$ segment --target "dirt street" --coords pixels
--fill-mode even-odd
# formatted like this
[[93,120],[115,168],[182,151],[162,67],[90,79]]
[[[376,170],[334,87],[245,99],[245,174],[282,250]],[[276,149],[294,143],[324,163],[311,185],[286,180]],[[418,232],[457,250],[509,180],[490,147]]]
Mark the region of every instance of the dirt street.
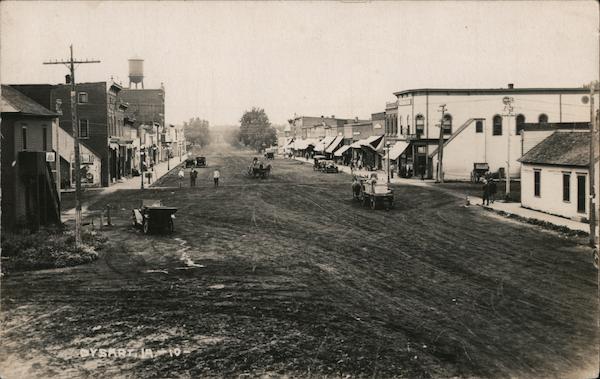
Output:
[[[113,228],[106,229],[111,245],[96,263],[72,268],[11,274],[2,278],[2,343],[0,349],[0,377],[5,378],[124,378],[283,377],[445,378],[586,378],[597,372],[596,323],[596,274],[584,242],[504,219],[475,206],[465,207],[463,200],[444,191],[414,186],[395,186],[396,208],[390,211],[365,209],[352,200],[349,175],[316,173],[309,164],[283,159],[274,160],[272,177],[262,180],[243,176],[252,154],[224,149],[206,153],[209,167],[199,169],[198,188],[189,188],[188,176],[180,190],[175,169],[152,189],[118,191],[93,200],[89,209],[100,209],[108,202],[114,207]],[[178,207],[175,235],[145,235],[130,226],[131,209],[143,198],[159,198],[166,205]],[[221,187],[212,188],[212,170],[216,165],[222,171]],[[105,352],[108,358],[95,349],[131,349]]]

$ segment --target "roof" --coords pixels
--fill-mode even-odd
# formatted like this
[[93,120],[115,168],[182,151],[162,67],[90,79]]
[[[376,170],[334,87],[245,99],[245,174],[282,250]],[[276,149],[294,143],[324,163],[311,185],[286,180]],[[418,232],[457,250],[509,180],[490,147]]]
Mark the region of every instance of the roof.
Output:
[[419,95],[427,94],[458,95],[486,95],[509,94],[540,94],[577,93],[589,93],[589,89],[581,87],[564,87],[562,88],[466,88],[462,89],[456,88],[429,88],[411,89],[395,92],[394,93],[395,96],[399,96],[408,94]]
[[5,113],[17,113],[25,115],[48,117],[57,117],[58,115],[33,100],[22,93],[7,85],[2,85],[1,89],[0,112]]
[[589,132],[567,132],[557,131],[545,139],[530,150],[524,156],[519,159],[520,163],[533,164],[586,167],[589,165],[590,143],[590,136]]

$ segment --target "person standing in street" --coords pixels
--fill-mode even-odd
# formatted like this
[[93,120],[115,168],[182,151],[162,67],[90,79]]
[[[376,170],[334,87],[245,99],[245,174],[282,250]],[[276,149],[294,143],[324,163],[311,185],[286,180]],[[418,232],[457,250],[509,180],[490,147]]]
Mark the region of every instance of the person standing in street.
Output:
[[196,185],[196,180],[198,173],[195,169],[195,168],[190,171],[190,187],[195,187]]
[[497,185],[495,179],[490,179],[489,185],[490,201],[492,204],[494,203],[497,191]]
[[489,205],[490,192],[490,188],[489,183],[487,179],[484,179],[483,182],[483,189],[482,187],[483,192],[482,201],[482,205]]
[[183,184],[183,182],[185,175],[183,168],[180,168],[179,173],[178,171],[179,183],[179,188],[182,188]]
[[213,173],[214,187],[217,188],[219,184],[220,172],[218,168],[215,168],[214,172]]

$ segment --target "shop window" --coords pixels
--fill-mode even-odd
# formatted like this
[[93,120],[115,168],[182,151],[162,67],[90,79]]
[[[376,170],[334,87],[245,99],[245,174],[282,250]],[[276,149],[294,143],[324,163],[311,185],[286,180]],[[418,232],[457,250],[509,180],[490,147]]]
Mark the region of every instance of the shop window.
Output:
[[478,120],[476,121],[475,132],[478,133],[483,133],[483,122],[482,120]]
[[89,138],[89,121],[85,119],[80,119],[79,122],[79,138],[85,139]]
[[541,124],[547,124],[548,122],[548,116],[546,114],[542,113],[543,114],[540,114],[538,118],[538,122]]
[[523,127],[524,122],[525,124],[525,116],[522,114],[520,114],[516,116],[516,134],[519,135],[521,134]]
[[493,118],[493,135],[498,136],[502,135],[502,117],[499,115],[495,115]]
[[416,134],[420,136],[420,135],[424,134],[424,116],[420,114],[415,117]]
[[445,114],[443,118],[442,126],[443,128],[443,134],[452,134],[452,116],[449,114]]

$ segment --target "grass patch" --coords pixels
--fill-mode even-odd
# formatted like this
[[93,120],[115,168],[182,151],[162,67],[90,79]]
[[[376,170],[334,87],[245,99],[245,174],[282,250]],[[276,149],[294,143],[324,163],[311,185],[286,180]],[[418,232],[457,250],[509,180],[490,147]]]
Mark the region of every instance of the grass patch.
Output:
[[82,242],[78,247],[75,243],[75,236],[73,231],[56,228],[45,228],[33,233],[25,232],[3,235],[1,243],[2,249],[2,272],[25,271],[30,270],[67,267],[92,262],[98,258],[98,250],[102,249],[107,240],[104,236],[94,231],[82,231]]

